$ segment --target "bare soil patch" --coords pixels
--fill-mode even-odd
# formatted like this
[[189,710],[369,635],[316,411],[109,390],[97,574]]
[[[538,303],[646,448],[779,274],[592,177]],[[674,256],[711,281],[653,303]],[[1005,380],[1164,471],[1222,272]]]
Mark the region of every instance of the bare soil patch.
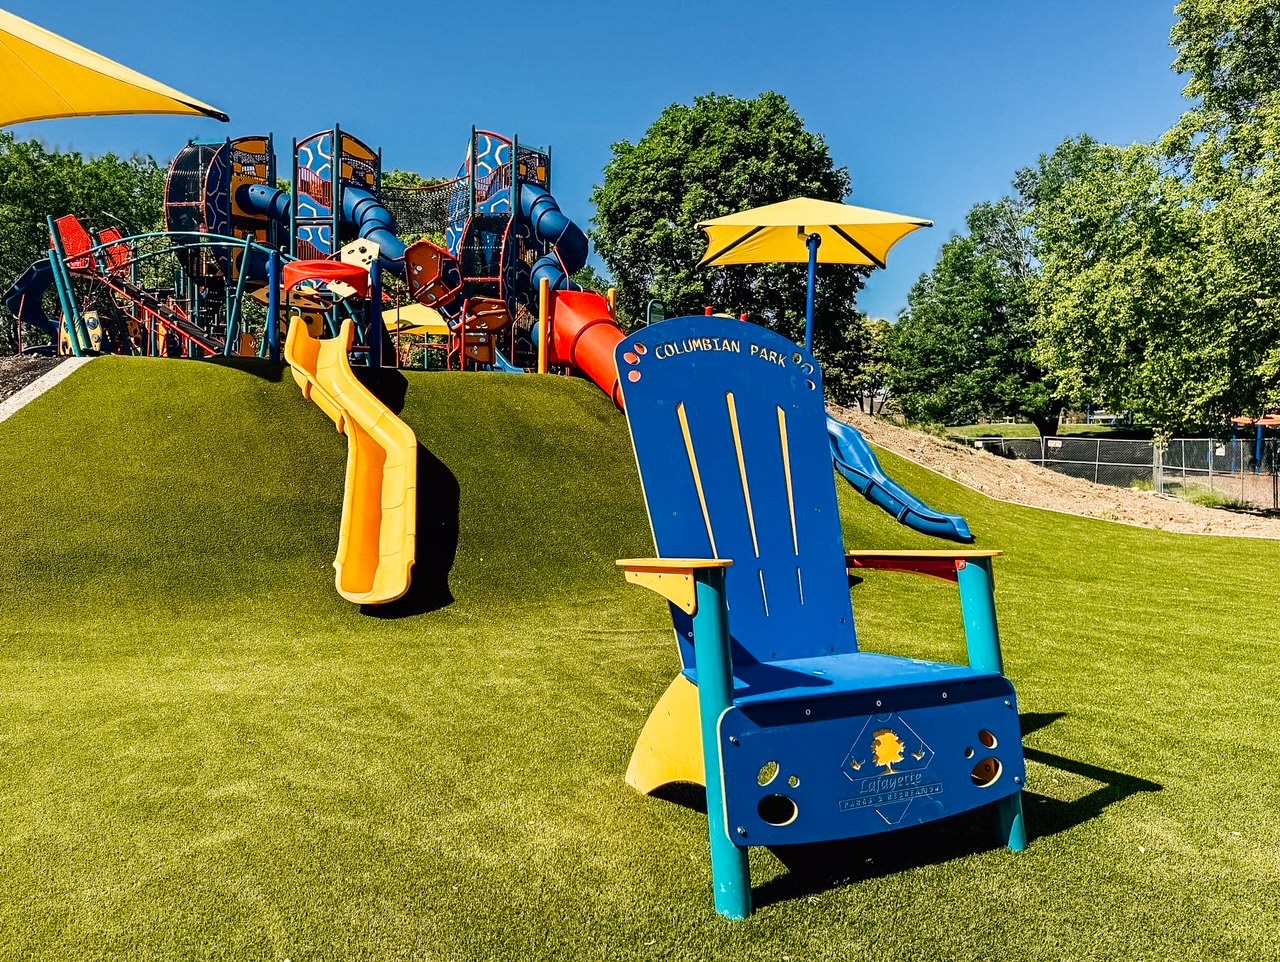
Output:
[[831,406],[831,414],[857,428],[870,442],[990,497],[1017,504],[1173,532],[1280,539],[1280,518],[1209,508],[1151,492],[1108,486],[1070,477],[1025,461],[1010,460],[930,435],[899,427],[852,409]]

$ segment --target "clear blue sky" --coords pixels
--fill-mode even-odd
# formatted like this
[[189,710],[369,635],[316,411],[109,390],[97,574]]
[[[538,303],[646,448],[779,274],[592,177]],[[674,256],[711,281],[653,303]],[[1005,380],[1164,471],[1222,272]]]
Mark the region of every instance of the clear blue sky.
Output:
[[15,135],[90,154],[143,152],[166,162],[186,140],[274,132],[283,165],[290,140],[338,124],[383,151],[386,165],[441,176],[456,171],[472,124],[554,147],[554,192],[566,212],[586,228],[593,211],[589,198],[616,141],[639,139],[665,106],[709,92],[749,97],[770,89],[784,94],[853,178],[852,202],[930,218],[937,226],[904,239],[860,296],[863,311],[895,317],[916,277],[932,267],[946,238],[964,229],[964,215],[974,203],[1003,196],[1015,171],[1079,132],[1119,145],[1155,138],[1186,109],[1169,42],[1174,0],[821,0],[799,4],[722,0],[483,2],[311,2],[7,0],[5,8],[226,110],[232,124],[186,117],[127,117],[38,122],[14,128]]

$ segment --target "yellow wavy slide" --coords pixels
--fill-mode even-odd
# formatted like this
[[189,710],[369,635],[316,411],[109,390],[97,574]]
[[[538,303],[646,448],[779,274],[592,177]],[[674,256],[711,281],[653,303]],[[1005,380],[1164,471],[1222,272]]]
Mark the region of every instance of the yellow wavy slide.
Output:
[[354,322],[345,319],[336,338],[322,340],[313,336],[301,318],[290,322],[284,355],[303,394],[324,411],[348,438],[348,456],[339,543],[334,563],[336,589],[348,601],[373,604],[393,601],[407,593],[416,549],[417,440],[414,432],[355,378],[347,357],[354,341]]

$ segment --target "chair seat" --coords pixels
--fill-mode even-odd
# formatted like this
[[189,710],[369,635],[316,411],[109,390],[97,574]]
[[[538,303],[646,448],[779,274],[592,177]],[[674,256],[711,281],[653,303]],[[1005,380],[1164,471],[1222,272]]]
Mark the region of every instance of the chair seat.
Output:
[[[951,684],[979,678],[998,677],[998,673],[976,671],[967,666],[921,660],[870,652],[782,660],[768,663],[740,662],[734,664],[734,705],[739,706],[831,697],[901,688]],[[685,669],[684,673],[696,686],[697,670]]]

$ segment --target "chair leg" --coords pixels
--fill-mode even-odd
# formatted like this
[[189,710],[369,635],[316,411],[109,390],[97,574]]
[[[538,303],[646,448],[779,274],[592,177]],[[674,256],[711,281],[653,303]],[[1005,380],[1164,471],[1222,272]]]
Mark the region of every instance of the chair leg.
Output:
[[1012,851],[1024,851],[1028,846],[1022,804],[1022,793],[1018,792],[1001,800],[997,804],[1001,836],[1006,840],[1008,848]]
[[674,783],[705,785],[704,763],[699,732],[699,708],[697,688],[682,674],[678,674],[653,709],[635,746],[626,775],[626,782],[642,794],[650,794],[662,786]]
[[[713,798],[710,789],[708,795],[708,819],[715,908],[718,914],[732,920],[740,920],[749,917],[753,911],[748,849],[734,844],[729,838],[724,798],[722,791]],[[718,774],[710,780],[719,781]]]

